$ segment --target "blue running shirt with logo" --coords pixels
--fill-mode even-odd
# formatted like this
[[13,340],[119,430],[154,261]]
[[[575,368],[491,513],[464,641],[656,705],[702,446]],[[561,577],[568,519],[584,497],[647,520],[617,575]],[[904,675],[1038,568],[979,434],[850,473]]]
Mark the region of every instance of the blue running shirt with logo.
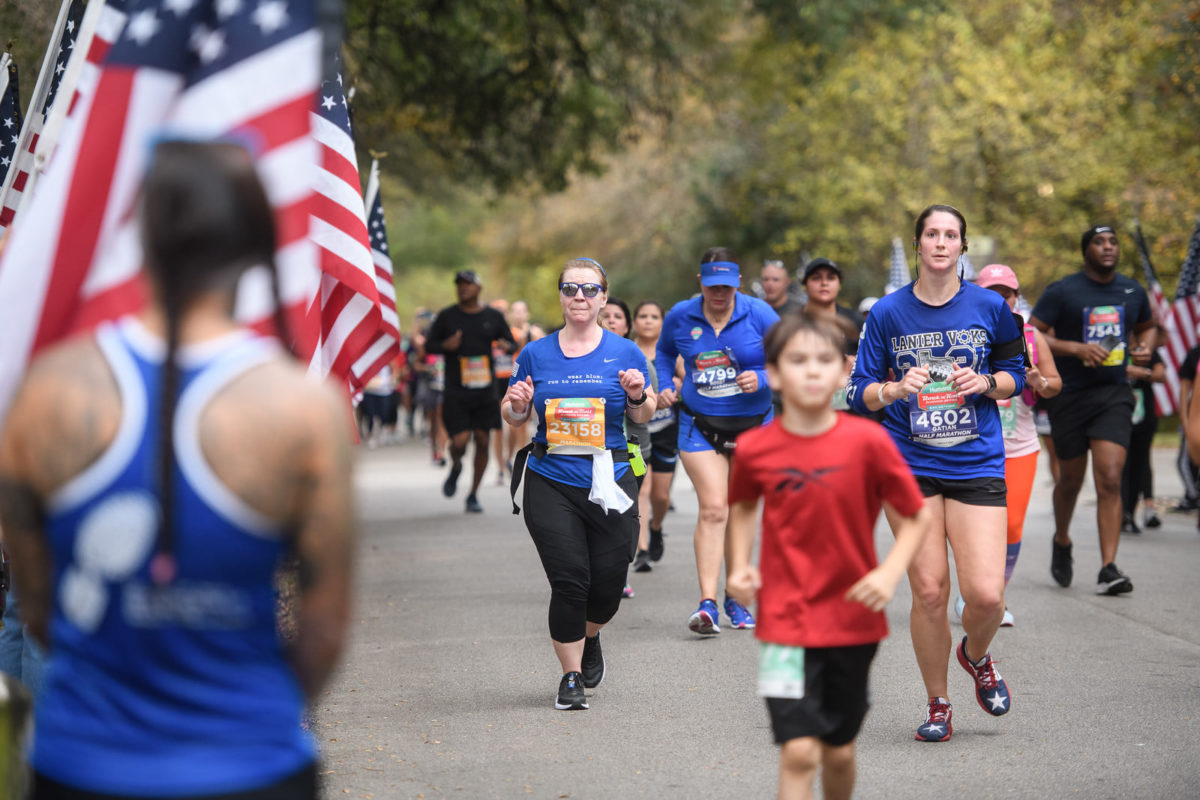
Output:
[[[681,394],[683,402],[696,413],[718,416],[752,416],[763,413],[771,407],[771,393],[767,381],[762,340],[769,328],[779,320],[778,314],[764,300],[737,293],[732,316],[718,335],[703,314],[701,297],[694,298],[677,303],[667,314],[657,348],[655,362],[659,375],[674,375],[677,356],[682,356],[685,367]],[[758,389],[751,393],[743,393],[736,383],[736,375],[751,369],[758,375]]]
[[[584,451],[602,449],[624,450],[627,445],[624,429],[627,396],[620,384],[619,371],[637,369],[649,380],[646,359],[635,343],[604,330],[600,343],[594,350],[584,356],[568,357],[561,350],[558,331],[523,347],[515,363],[510,385],[531,376],[534,384],[533,406],[537,414],[538,427],[533,440],[547,445],[551,451],[543,458],[530,458],[528,468],[542,476],[567,484],[587,488],[592,486],[592,457]],[[614,463],[614,478],[620,478],[630,466],[627,462]]]
[[1025,372],[1023,354],[994,360],[992,348],[1024,336],[1001,295],[966,282],[948,302],[938,307],[926,304],[914,296],[911,284],[883,298],[872,308],[861,335],[858,357],[847,394],[852,409],[860,413],[868,412],[862,392],[871,383],[900,380],[909,367],[924,366],[930,370],[931,380],[920,393],[887,405],[882,420],[914,474],[953,479],[1004,476],[1004,450],[1000,418],[995,401],[982,395],[958,396],[948,380],[955,365],[969,367],[981,374],[1008,372],[1016,381],[1016,395],[1023,390]]

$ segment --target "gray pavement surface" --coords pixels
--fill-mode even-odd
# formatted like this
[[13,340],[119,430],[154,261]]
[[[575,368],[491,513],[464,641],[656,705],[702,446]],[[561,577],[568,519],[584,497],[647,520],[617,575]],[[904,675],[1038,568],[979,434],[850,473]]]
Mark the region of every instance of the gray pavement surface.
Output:
[[[490,463],[479,497],[486,513],[468,516],[462,509],[469,465],[454,499],[440,495],[446,470],[430,467],[427,449],[414,442],[362,452],[356,481],[362,522],[352,640],[341,670],[328,687],[312,721],[323,753],[323,798],[768,798],[775,794],[778,757],[762,702],[755,694],[757,648],[751,632],[728,630],[705,640],[688,632],[685,621],[698,602],[691,542],[697,499],[681,468],[676,480],[663,560],[648,574],[630,574],[635,591],[602,635],[609,673],[584,712],[557,712],[552,705],[560,674],[545,627],[549,588],[532,545]],[[1013,712],[995,719],[977,707],[968,675],[950,659],[954,733],[949,743],[916,743],[912,735],[924,716],[925,697],[908,636],[908,586],[902,582],[888,611],[892,634],[882,645],[872,670],[873,708],[859,737],[857,798],[1199,798],[1200,794],[1200,546],[1195,513],[1168,513],[1181,492],[1171,450],[1155,449],[1155,481],[1164,527],[1122,539],[1118,563],[1136,584],[1132,594],[1114,598],[1093,594],[1099,563],[1093,492],[1085,487],[1074,522],[1076,582],[1068,590],[1057,587],[1048,572],[1052,523],[1049,474],[1044,455],[1025,529],[1024,546],[1007,596],[1017,627],[1000,630],[991,649],[1013,694]],[[875,532],[879,551],[886,552],[891,537],[882,519]]]

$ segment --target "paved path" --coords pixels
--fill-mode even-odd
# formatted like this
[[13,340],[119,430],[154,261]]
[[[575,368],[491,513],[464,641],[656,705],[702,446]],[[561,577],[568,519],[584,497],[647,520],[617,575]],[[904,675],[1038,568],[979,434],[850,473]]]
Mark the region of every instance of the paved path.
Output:
[[[715,638],[699,639],[684,626],[697,601],[690,539],[697,498],[681,469],[673,495],[678,511],[667,520],[666,555],[651,574],[631,576],[638,596],[626,602],[603,636],[609,672],[586,712],[556,712],[551,705],[560,674],[545,631],[548,587],[526,532],[490,470],[480,496],[487,513],[469,517],[462,512],[462,496],[446,501],[439,490],[445,472],[428,467],[427,450],[410,444],[362,452],[357,480],[363,522],[352,645],[315,715],[314,727],[323,750],[324,798],[773,798],[778,760],[764,708],[755,694],[756,648],[750,632],[726,630]],[[908,585],[903,582],[888,610],[893,634],[882,646],[872,674],[874,705],[859,739],[858,798],[965,798],[969,797],[1198,798],[1200,794],[1200,547],[1195,514],[1163,513],[1164,527],[1122,540],[1118,562],[1137,586],[1133,594],[1111,599],[1092,594],[1098,559],[1093,496],[1085,489],[1075,527],[1076,584],[1062,590],[1049,578],[1050,492],[1044,460],[1027,522],[1025,544],[1008,596],[1018,627],[1001,630],[992,649],[1014,694],[1014,710],[1004,718],[990,718],[973,701],[968,675],[950,663],[955,732],[948,744],[917,743],[911,738],[924,713],[923,690],[907,636]],[[1155,450],[1156,484],[1163,505],[1181,493],[1169,450]],[[876,539],[884,551],[890,537],[881,522]]]

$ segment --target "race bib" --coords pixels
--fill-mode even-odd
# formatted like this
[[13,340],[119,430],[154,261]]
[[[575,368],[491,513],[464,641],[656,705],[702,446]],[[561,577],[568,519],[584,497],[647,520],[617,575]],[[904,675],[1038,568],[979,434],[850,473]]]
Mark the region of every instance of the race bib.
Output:
[[546,400],[545,416],[547,447],[549,453],[586,455],[605,450],[605,400],[601,398],[555,398]]
[[493,372],[496,379],[506,380],[511,377],[513,370],[514,358],[512,354],[504,351],[501,347],[494,345],[492,358],[493,364]]
[[1014,398],[1011,397],[996,401],[1001,423],[1003,438],[1010,439],[1015,437],[1016,433],[1017,414],[1018,408],[1014,402]]
[[1145,390],[1142,388],[1134,388],[1133,392],[1135,403],[1132,415],[1131,421],[1133,425],[1137,425],[1143,422],[1146,416],[1146,403]]
[[481,389],[490,387],[493,380],[489,357],[484,355],[464,356],[459,357],[461,381],[463,387],[469,389]]
[[978,435],[978,423],[973,396],[965,397],[958,395],[950,381],[950,376],[954,368],[954,360],[947,358],[934,358],[923,364],[929,368],[931,381],[909,399],[910,427],[912,438],[932,446],[948,447]]
[[653,416],[647,424],[648,431],[651,433],[657,433],[669,427],[675,420],[675,411],[673,406],[656,410]]
[[1084,321],[1083,340],[1085,344],[1095,343],[1109,350],[1109,354],[1100,366],[1122,366],[1125,362],[1124,321],[1124,306],[1097,306],[1083,308]]
[[760,649],[758,695],[762,697],[789,699],[802,699],[805,693],[805,678],[804,674],[805,648],[765,642],[760,642]]
[[733,396],[742,393],[735,380],[739,371],[737,360],[729,349],[702,352],[694,357],[691,373],[692,381],[701,396],[713,398]]

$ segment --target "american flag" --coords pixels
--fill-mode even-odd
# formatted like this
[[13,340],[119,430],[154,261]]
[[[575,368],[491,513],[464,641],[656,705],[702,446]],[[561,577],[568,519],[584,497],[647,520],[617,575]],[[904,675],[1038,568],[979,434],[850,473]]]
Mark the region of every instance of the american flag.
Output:
[[[318,247],[321,271],[321,288],[310,309],[310,318],[320,321],[320,337],[309,371],[323,376],[331,373],[348,378],[352,392],[358,392],[375,373],[394,356],[395,338],[379,335],[384,324],[379,283],[368,230],[349,113],[340,73],[322,82],[312,119],[313,129],[320,151],[312,224],[312,238]],[[394,289],[390,289],[391,311],[395,312]]]
[[2,183],[13,163],[17,150],[22,117],[20,103],[17,66],[7,52],[0,56],[0,183]]
[[1196,346],[1198,339],[1197,326],[1200,321],[1200,298],[1197,293],[1200,282],[1200,218],[1198,218],[1189,246],[1188,252],[1180,271],[1174,303],[1167,304],[1139,224],[1135,222],[1135,236],[1154,313],[1166,332],[1166,341],[1159,344],[1158,351],[1166,368],[1166,384],[1152,384],[1159,415],[1169,415],[1177,410],[1179,394],[1179,381],[1178,370],[1190,348]]
[[892,247],[890,263],[889,278],[884,290],[884,294],[889,294],[903,287],[912,281],[911,274],[904,245],[900,237],[894,237],[892,241]]
[[[134,203],[153,137],[164,133],[190,137],[213,137],[235,132],[258,143],[258,169],[276,212],[280,293],[295,332],[321,285],[309,236],[313,166],[316,162],[311,111],[320,76],[321,33],[316,29],[312,0],[130,0],[127,23],[115,39],[94,79],[94,90],[78,95],[58,146],[29,205],[21,213],[0,263],[0,333],[6,345],[0,358],[0,414],[6,409],[25,364],[40,348],[76,330],[139,308],[144,297]],[[263,270],[245,276],[237,310],[248,321],[269,320],[272,312],[270,285]],[[315,336],[301,337],[298,346],[311,349]]]
[[40,76],[31,101],[31,112],[27,114],[25,126],[20,131],[15,167],[5,181],[4,188],[0,193],[0,234],[10,227],[17,211],[21,205],[27,182],[32,174],[39,136],[58,93],[59,86],[73,52],[83,13],[82,0],[71,0],[69,5],[63,4],[55,31],[61,31],[54,49],[53,66],[50,72]]
[[389,250],[384,212],[380,190],[379,161],[373,158],[365,199],[368,229],[372,256],[375,269],[375,278],[379,295],[382,320],[375,342],[364,357],[372,359],[380,366],[389,362],[399,354],[400,332],[395,296],[394,272]]

